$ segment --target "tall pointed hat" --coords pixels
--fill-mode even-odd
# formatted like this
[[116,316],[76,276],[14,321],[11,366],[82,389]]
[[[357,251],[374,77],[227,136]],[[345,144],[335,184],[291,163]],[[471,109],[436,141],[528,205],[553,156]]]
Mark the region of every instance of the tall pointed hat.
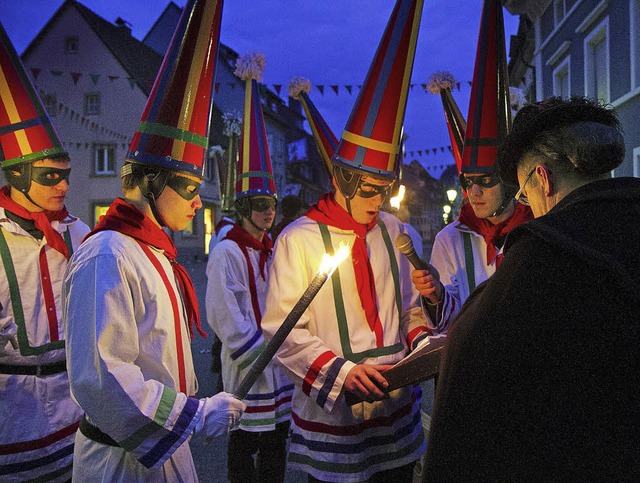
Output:
[[0,23],[0,167],[4,168],[48,158],[68,157],[68,153],[63,149],[62,144],[42,103],[15,49],[2,25]]
[[317,147],[328,175],[331,177],[332,169],[331,159],[337,149],[338,141],[326,122],[310,99],[308,95],[311,89],[311,82],[307,79],[300,77],[294,77],[290,82],[288,88],[290,97],[299,100],[304,110],[307,121],[311,129]]
[[397,177],[400,161],[399,151],[407,98],[423,4],[423,0],[397,0],[384,33],[332,160],[337,165],[362,174],[367,174],[382,178],[393,179]]
[[236,200],[245,197],[255,195],[265,195],[276,196],[276,190],[267,140],[265,123],[259,95],[258,81],[262,80],[262,73],[266,64],[264,55],[260,53],[252,53],[238,58],[234,74],[245,81],[245,100],[243,116],[243,126],[240,141],[240,151],[236,181]]
[[433,94],[439,94],[442,102],[453,154],[458,172],[461,172],[463,149],[464,138],[466,127],[466,122],[459,108],[452,95],[452,90],[458,86],[458,83],[453,75],[449,72],[444,71],[432,74],[427,85],[427,90]]
[[209,128],[213,103],[214,82],[223,0],[188,0],[183,11],[149,97],[138,127],[125,158],[131,162],[183,172],[203,178],[208,147]]
[[504,27],[502,6],[499,0],[484,0],[477,49],[464,144],[462,164],[462,173],[492,173],[498,147],[506,136],[510,127],[510,108]]

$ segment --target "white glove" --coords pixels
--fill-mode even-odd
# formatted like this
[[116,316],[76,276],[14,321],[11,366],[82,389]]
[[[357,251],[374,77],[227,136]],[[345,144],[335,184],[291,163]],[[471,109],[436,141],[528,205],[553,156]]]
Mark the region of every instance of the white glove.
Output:
[[1,318],[0,321],[0,350],[5,348],[7,342],[11,342],[13,348],[18,350],[17,337],[17,332],[18,328],[16,324],[11,320],[4,320],[4,324]]
[[201,418],[195,429],[196,433],[203,429],[205,434],[205,440],[208,441],[215,436],[221,436],[226,434],[238,424],[246,406],[242,401],[237,399],[230,394],[225,392],[221,392],[211,397],[201,399],[204,403],[202,409],[202,413]]

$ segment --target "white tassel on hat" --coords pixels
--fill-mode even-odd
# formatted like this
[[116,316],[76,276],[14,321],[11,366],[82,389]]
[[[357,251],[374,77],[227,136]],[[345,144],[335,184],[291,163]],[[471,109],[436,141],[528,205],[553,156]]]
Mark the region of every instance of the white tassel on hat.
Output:
[[509,89],[509,94],[510,94],[509,98],[511,106],[512,119],[518,111],[527,104],[527,101],[524,92],[520,89],[516,87],[510,86]]
[[291,79],[288,88],[289,96],[295,99],[299,99],[301,93],[309,94],[311,88],[311,84],[310,80],[302,77],[295,77]]
[[263,72],[266,65],[266,59],[264,53],[253,52],[239,57],[236,61],[236,67],[234,73],[236,76],[245,81],[250,80],[262,81]]
[[447,71],[440,71],[432,74],[429,79],[427,86],[428,91],[433,94],[438,94],[441,90],[446,89],[453,91],[454,88],[458,88],[459,84],[455,78],[453,74]]
[[234,134],[240,136],[242,129],[242,115],[237,111],[230,111],[222,114],[222,120],[224,125],[223,134],[229,137]]

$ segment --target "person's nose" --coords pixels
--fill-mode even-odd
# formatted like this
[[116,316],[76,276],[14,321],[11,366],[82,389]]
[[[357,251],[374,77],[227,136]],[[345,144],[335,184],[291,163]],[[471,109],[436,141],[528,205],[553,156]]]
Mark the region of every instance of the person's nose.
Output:
[[201,199],[200,195],[199,194],[193,199],[192,206],[194,210],[196,210],[201,209],[203,205]]
[[475,196],[480,196],[483,194],[483,190],[482,189],[478,184],[475,183],[471,185],[471,187],[467,191]]
[[55,188],[60,191],[65,192],[67,192],[69,188],[69,183],[67,179],[62,179],[59,183],[55,185]]

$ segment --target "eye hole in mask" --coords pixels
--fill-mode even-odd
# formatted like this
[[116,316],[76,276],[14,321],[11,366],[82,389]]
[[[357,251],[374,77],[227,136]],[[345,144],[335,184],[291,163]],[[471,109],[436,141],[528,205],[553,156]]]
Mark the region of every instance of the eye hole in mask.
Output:
[[367,183],[361,183],[358,187],[356,191],[356,195],[365,198],[371,198],[376,196],[381,195],[384,201],[389,194],[394,183],[387,185],[375,185]]
[[45,186],[55,186],[64,180],[68,182],[71,170],[70,168],[62,169],[51,167],[31,167],[31,180],[38,184]]
[[473,184],[475,184],[483,188],[490,188],[500,183],[500,179],[498,176],[486,175],[471,176],[467,175],[460,175],[460,182],[463,189],[467,190],[471,188]]
[[167,182],[167,186],[174,190],[179,196],[188,201],[193,200],[199,193],[201,186],[201,182],[194,180],[181,176],[174,176]]

